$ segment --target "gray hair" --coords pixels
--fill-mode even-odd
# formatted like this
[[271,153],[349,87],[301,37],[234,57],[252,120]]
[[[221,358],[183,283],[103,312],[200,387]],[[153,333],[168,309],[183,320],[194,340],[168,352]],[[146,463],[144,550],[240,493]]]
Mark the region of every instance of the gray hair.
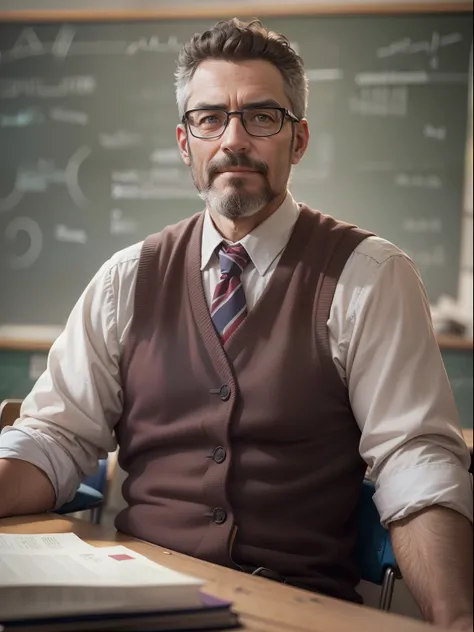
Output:
[[286,37],[267,29],[257,20],[246,23],[234,18],[229,20],[219,22],[209,30],[202,33],[197,33],[185,44],[180,52],[175,77],[176,97],[180,119],[184,115],[189,98],[189,85],[200,63],[209,59],[229,61],[250,60],[265,60],[273,64],[280,72],[284,80],[285,92],[290,102],[294,114],[299,118],[303,118],[306,114],[308,95],[308,82],[302,59],[294,50]]

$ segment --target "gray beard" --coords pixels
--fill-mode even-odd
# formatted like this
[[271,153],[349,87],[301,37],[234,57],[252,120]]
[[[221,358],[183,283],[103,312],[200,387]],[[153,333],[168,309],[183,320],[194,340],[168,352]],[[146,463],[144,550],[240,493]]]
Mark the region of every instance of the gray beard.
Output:
[[236,189],[227,194],[218,193],[212,186],[199,192],[199,196],[205,203],[207,208],[216,212],[228,219],[235,220],[240,218],[253,216],[274,199],[275,195],[267,182],[260,193],[251,195]]

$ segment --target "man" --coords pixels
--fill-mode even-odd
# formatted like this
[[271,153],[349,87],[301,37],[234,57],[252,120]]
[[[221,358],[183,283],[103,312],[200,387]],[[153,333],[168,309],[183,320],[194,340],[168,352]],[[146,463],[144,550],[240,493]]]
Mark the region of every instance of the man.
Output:
[[377,484],[376,501],[383,523],[389,525],[400,568],[428,620],[462,631],[472,627],[472,501],[467,452],[431,323],[427,298],[413,263],[392,244],[294,202],[287,188],[291,167],[300,161],[308,145],[307,84],[302,62],[283,37],[267,31],[259,22],[245,24],[233,19],[191,39],[180,55],[176,77],[177,99],[181,122],[176,131],[180,152],[207,210],[117,254],[101,268],[74,307],[63,334],[52,347],[47,370],[23,404],[21,419],[0,438],[0,516],[49,510],[72,498],[81,478],[93,472],[98,458],[113,450],[118,439],[120,464],[128,475],[122,491],[129,506],[117,516],[116,527],[132,535],[202,558],[346,599],[357,600],[354,511],[367,464]]

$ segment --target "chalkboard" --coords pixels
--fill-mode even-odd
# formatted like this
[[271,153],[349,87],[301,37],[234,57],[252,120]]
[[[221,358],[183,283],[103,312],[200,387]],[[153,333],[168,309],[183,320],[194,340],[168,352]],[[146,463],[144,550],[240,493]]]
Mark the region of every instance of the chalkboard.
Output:
[[[114,252],[199,210],[202,206],[176,148],[175,129],[178,118],[174,98],[173,76],[178,49],[195,32],[207,29],[215,20],[164,20],[160,21],[49,23],[0,23],[0,323],[27,324],[62,324],[83,288],[103,262]],[[425,14],[268,17],[263,22],[288,36],[305,61],[310,83],[309,123],[313,135],[306,158],[294,171],[291,188],[296,198],[322,211],[372,230],[406,250],[418,265],[433,302],[444,292],[456,296],[458,280],[470,55],[472,33],[471,14]]]

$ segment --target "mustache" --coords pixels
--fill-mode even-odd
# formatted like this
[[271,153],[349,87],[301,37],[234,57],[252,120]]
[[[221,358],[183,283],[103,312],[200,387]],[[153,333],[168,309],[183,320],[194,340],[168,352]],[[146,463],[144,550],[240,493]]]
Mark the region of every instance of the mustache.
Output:
[[209,181],[209,185],[212,183],[218,173],[232,167],[239,168],[245,168],[256,171],[266,176],[268,172],[268,166],[263,162],[259,160],[254,160],[243,154],[232,154],[224,158],[214,160],[210,162],[207,169]]

